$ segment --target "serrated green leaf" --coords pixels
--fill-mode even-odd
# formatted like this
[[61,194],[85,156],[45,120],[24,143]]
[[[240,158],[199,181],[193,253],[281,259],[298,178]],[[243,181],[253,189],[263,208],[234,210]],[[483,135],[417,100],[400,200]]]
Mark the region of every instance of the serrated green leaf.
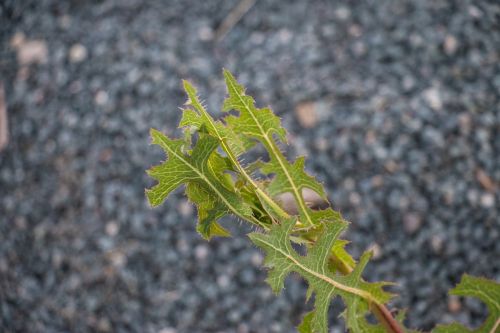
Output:
[[308,282],[309,287],[308,294],[315,293],[315,307],[313,316],[311,320],[313,332],[327,332],[328,325],[327,316],[330,301],[336,296],[342,296],[347,307],[359,315],[367,312],[370,303],[383,304],[391,298],[391,294],[386,292],[382,288],[386,283],[367,283],[361,279],[361,273],[369,258],[369,254],[364,255],[351,274],[344,276],[333,274],[328,268],[328,260],[332,246],[346,226],[345,222],[337,221],[324,224],[324,230],[314,246],[309,249],[306,256],[299,255],[293,248],[290,242],[291,232],[295,224],[295,218],[282,221],[282,225],[274,225],[268,234],[260,233],[251,233],[249,236],[253,243],[266,252],[265,264],[269,269],[267,280],[274,292],[278,293],[283,287],[286,276],[292,272],[296,272]]
[[467,297],[476,297],[486,304],[489,314],[483,324],[476,329],[470,329],[460,324],[456,323],[445,325],[438,325],[433,331],[433,333],[496,333],[500,332],[500,283],[480,277],[475,277],[465,274],[462,278],[461,282],[453,289],[448,292],[452,295]]
[[313,212],[306,204],[302,194],[303,188],[308,188],[313,190],[326,200],[326,195],[321,185],[304,171],[304,158],[299,158],[293,163],[288,162],[279,148],[274,138],[275,134],[282,142],[286,142],[286,131],[281,125],[280,119],[268,108],[255,108],[255,102],[252,97],[245,94],[244,86],[240,85],[229,71],[223,70],[229,96],[224,102],[223,111],[235,110],[239,111],[239,117],[231,115],[225,117],[225,121],[236,132],[249,140],[254,139],[262,143],[268,152],[270,160],[260,170],[265,174],[274,174],[274,178],[267,188],[267,193],[273,197],[279,194],[289,192],[293,194],[299,210],[300,221],[308,228],[321,223],[313,217]]
[[264,209],[269,209],[274,213],[282,217],[287,215],[262,189],[259,185],[250,175],[252,172],[243,166],[238,159],[240,155],[245,152],[253,146],[255,142],[235,133],[233,129],[229,126],[225,126],[222,122],[214,120],[208,113],[202,104],[197,94],[197,90],[187,81],[183,81],[185,91],[188,96],[188,100],[186,104],[193,107],[194,109],[188,109],[184,110],[182,119],[180,123],[180,127],[187,127],[188,129],[206,127],[208,133],[218,139],[221,147],[225,152],[234,169],[250,187],[261,202]]
[[[167,154],[168,160],[163,163],[148,170],[148,174],[159,182],[156,186],[146,190],[147,198],[152,206],[156,206],[162,203],[172,191],[183,184],[188,185],[188,197],[198,207],[202,225],[211,222],[206,220],[215,220],[226,214],[231,213],[244,219],[249,219],[253,216],[251,209],[240,198],[237,194],[225,185],[227,179],[224,175],[224,171],[221,160],[215,155],[215,150],[218,146],[218,140],[210,136],[200,133],[198,141],[188,156],[184,151],[185,140],[172,140],[157,130],[151,129],[152,143],[161,146]],[[210,237],[210,235],[223,233],[218,226],[205,227],[203,237]]]

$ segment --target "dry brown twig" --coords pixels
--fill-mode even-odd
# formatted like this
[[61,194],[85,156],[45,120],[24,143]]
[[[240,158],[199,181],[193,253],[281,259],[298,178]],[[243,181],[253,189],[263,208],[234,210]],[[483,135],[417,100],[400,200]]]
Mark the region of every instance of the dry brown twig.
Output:
[[0,82],[0,151],[1,151],[7,146],[8,142],[8,126],[7,111],[5,97],[4,86],[2,82]]
[[256,0],[241,0],[231,11],[225,18],[221,24],[220,24],[215,33],[215,41],[221,41],[225,36],[241,19],[253,6],[256,2]]

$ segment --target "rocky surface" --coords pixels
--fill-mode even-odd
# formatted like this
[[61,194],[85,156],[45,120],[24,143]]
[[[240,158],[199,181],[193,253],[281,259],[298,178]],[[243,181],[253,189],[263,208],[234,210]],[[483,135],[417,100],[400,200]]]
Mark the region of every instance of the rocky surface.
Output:
[[[289,332],[309,305],[304,303],[305,288],[301,281],[291,276],[282,295],[275,297],[264,282],[265,273],[259,268],[263,258],[244,236],[246,229],[233,221],[226,221],[239,237],[204,242],[194,230],[194,212],[178,190],[161,209],[149,210],[142,189],[152,184],[143,171],[163,158],[161,151],[148,145],[148,127],[153,126],[173,135],[180,116],[178,106],[185,100],[179,80],[189,78],[198,86],[210,109],[217,113],[224,94],[221,67],[231,69],[261,104],[271,104],[291,133],[290,154],[309,154],[308,169],[324,182],[336,207],[353,223],[346,237],[352,240],[350,250],[357,255],[371,246],[377,253],[365,276],[371,280],[384,279],[400,283],[395,308],[409,308],[408,325],[428,330],[437,322],[456,320],[476,326],[487,313],[479,302],[448,297],[446,292],[466,272],[500,280],[500,37],[500,5],[495,1],[335,1],[258,1],[221,41],[216,41],[217,29],[237,1],[20,1],[6,0],[0,6],[0,77],[5,88],[9,126],[9,145],[0,152],[0,332]],[[332,310],[334,332],[343,330]]]

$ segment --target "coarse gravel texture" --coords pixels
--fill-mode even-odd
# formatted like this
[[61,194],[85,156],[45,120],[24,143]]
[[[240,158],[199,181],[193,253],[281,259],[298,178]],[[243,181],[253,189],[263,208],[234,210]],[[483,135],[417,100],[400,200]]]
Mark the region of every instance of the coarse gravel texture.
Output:
[[[409,309],[408,325],[428,330],[437,322],[456,320],[476,326],[486,315],[484,306],[475,301],[450,298],[446,294],[464,272],[500,280],[500,6],[497,1],[258,1],[221,41],[214,41],[216,29],[238,1],[148,1],[136,0],[94,1],[3,0],[0,6],[0,78],[5,88],[10,131],[8,147],[0,152],[0,332],[290,332],[311,305],[304,302],[305,286],[298,278],[291,276],[283,293],[275,297],[265,283],[261,254],[243,235],[249,230],[229,219],[227,223],[238,237],[204,242],[195,232],[194,212],[178,190],[160,209],[149,209],[142,191],[153,183],[143,171],[164,158],[159,148],[149,146],[148,128],[152,126],[174,135],[184,99],[180,79],[192,79],[216,115],[224,95],[221,67],[230,68],[262,105],[271,104],[291,133],[290,154],[309,154],[308,169],[324,182],[335,206],[353,223],[345,237],[353,241],[349,248],[357,256],[371,246],[377,254],[365,273],[366,279],[397,281],[400,296],[392,306]],[[308,101],[316,120],[303,122],[294,110]],[[334,332],[343,330],[332,310]]]

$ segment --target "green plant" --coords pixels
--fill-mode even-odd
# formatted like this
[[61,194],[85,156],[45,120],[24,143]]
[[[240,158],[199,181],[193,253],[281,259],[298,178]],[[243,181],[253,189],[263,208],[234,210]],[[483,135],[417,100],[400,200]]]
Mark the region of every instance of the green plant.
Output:
[[[268,108],[257,108],[252,97],[248,96],[229,71],[225,70],[224,75],[229,97],[224,102],[223,111],[236,111],[227,115],[221,120],[213,119],[198,98],[195,88],[185,80],[184,87],[188,97],[179,126],[185,134],[181,139],[171,139],[155,129],[151,130],[152,143],[161,146],[167,154],[167,161],[148,170],[148,174],[159,182],[145,193],[152,207],[161,204],[173,190],[182,185],[186,185],[186,196],[197,206],[198,214],[197,230],[205,240],[215,236],[229,236],[229,232],[217,222],[224,215],[234,215],[258,227],[259,231],[248,234],[251,241],[266,253],[265,266],[269,269],[267,281],[275,293],[279,293],[288,274],[295,271],[308,282],[307,298],[315,295],[314,310],[306,315],[298,328],[300,332],[328,332],[327,315],[331,300],[338,295],[342,298],[346,308],[343,315],[347,328],[352,332],[410,332],[403,324],[403,315],[394,318],[384,305],[394,296],[383,289],[390,283],[384,282],[369,283],[362,279],[362,273],[371,256],[371,252],[365,252],[357,263],[345,249],[346,241],[338,238],[348,224],[339,213],[330,208],[315,211],[308,206],[302,194],[304,189],[311,189],[325,200],[328,200],[322,185],[305,172],[303,156],[290,163],[278,147],[286,142],[286,130],[281,126],[280,119]],[[477,297],[488,306],[489,316],[482,326],[473,332],[497,333],[500,323],[500,285],[492,281],[465,275],[459,285],[450,292],[456,295]],[[242,163],[241,159],[253,146],[261,144],[268,153],[268,161],[257,160],[251,163]],[[293,217],[283,209],[279,197],[284,193],[292,193],[299,213]],[[463,326],[454,324],[435,328],[435,332],[472,332]],[[301,255],[292,247],[292,243],[302,244],[307,247],[307,255]],[[371,312],[379,319],[377,324],[370,324],[365,317]]]

